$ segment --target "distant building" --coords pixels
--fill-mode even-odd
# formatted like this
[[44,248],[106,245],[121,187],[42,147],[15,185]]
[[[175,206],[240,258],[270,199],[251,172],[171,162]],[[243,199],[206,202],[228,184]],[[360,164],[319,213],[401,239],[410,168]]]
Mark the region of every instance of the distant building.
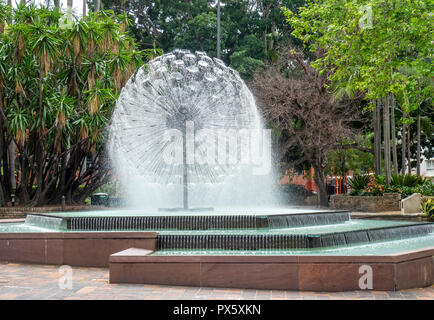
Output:
[[[434,158],[427,159],[423,158],[422,159],[420,166],[420,173],[422,177],[434,177]],[[416,169],[414,168],[412,168],[412,174],[416,174]]]

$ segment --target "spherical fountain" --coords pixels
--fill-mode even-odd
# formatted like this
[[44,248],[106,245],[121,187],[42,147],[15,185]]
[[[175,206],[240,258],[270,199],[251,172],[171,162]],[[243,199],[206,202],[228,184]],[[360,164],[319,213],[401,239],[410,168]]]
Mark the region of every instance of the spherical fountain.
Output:
[[[176,50],[171,53],[158,57],[142,68],[130,79],[120,94],[112,119],[110,130],[110,151],[113,161],[125,188],[129,203],[137,204],[140,208],[152,208],[173,205],[172,210],[191,210],[191,203],[196,206],[195,211],[201,211],[206,207],[243,205],[245,207],[249,204],[276,205],[277,197],[274,191],[277,179],[273,177],[269,162],[271,153],[265,131],[252,94],[237,73],[218,59],[212,59],[202,52],[192,53],[186,50]],[[267,165],[268,169],[258,176],[258,165]],[[251,147],[261,149],[259,157]]]

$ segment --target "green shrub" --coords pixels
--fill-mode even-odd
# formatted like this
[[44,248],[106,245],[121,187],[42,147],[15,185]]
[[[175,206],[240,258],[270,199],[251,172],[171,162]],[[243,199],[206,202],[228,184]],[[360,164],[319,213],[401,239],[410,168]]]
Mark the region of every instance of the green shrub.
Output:
[[421,191],[419,192],[422,194],[426,196],[434,196],[434,181],[433,181],[426,179],[424,184],[420,186]]
[[407,175],[392,175],[390,187],[386,187],[386,181],[385,176],[381,175],[374,175],[374,190],[367,190],[370,188],[365,188],[363,194],[366,195],[378,195],[385,193],[395,192],[401,194],[401,198],[405,198],[409,196],[414,193],[419,193],[426,196],[434,196],[434,184],[431,180],[415,175],[405,174]]
[[374,183],[377,185],[386,185],[386,177],[383,175],[376,175],[375,173],[374,178]]
[[390,184],[396,186],[416,187],[416,186],[424,184],[427,180],[425,179],[420,176],[416,175],[407,174],[405,175],[392,175]]
[[367,187],[371,180],[371,176],[369,175],[354,175],[353,177],[348,179],[348,184],[351,189],[350,194],[353,195],[359,195],[363,189],[364,190]]
[[401,197],[404,198],[409,196],[414,193],[419,193],[425,196],[434,196],[434,183],[428,180],[425,180],[423,184],[411,187],[407,186],[397,187],[402,190],[401,191]]
[[97,189],[94,193],[107,193],[109,196],[114,197],[116,194],[116,188],[117,186],[116,181],[112,181],[103,185]]
[[422,203],[421,207],[421,211],[426,214],[428,215],[429,220],[434,220],[434,201],[430,199],[429,199]]

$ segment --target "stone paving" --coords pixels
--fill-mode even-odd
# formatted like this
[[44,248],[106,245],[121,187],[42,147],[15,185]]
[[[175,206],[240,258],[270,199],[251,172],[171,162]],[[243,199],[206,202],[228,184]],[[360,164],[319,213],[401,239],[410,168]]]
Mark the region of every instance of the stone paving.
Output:
[[108,284],[108,269],[100,268],[90,268],[74,267],[69,271],[72,271],[72,289],[68,284],[65,269],[59,269],[60,266],[33,265],[10,263],[1,263],[0,268],[0,300],[23,300],[27,299],[58,300],[62,299],[69,300],[128,300],[132,299],[149,300],[272,300],[401,300],[434,300],[434,285],[426,288],[404,290],[396,292],[392,291],[363,291],[341,292],[306,292],[271,290],[231,289],[188,287],[157,285],[123,284]]

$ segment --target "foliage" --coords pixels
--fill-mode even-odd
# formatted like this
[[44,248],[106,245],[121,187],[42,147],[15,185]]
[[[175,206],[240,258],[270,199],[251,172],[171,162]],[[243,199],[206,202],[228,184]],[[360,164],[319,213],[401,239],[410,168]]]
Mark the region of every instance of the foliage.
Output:
[[386,185],[386,179],[385,175],[380,175],[374,174],[374,183],[380,185]]
[[230,56],[231,66],[237,70],[244,79],[250,80],[252,77],[254,72],[258,71],[263,69],[263,63],[261,60],[250,57],[245,50],[241,50],[236,52]]
[[[0,149],[4,150],[13,140],[18,150],[16,167],[20,174],[19,186],[20,202],[38,205],[60,201],[61,196],[65,195],[68,202],[81,202],[98,187],[106,182],[110,175],[103,146],[105,131],[117,97],[124,84],[145,59],[160,54],[156,49],[139,51],[133,38],[124,32],[125,18],[106,11],[92,12],[83,19],[68,18],[58,11],[41,6],[21,4],[11,11],[10,22],[0,35],[0,128]],[[4,174],[0,178],[6,195],[11,193],[7,153],[0,153]],[[92,160],[92,166],[83,169],[88,158]],[[0,12],[12,9],[1,5]]]
[[397,186],[414,187],[419,185],[423,185],[425,183],[425,179],[423,177],[415,175],[407,174],[405,175],[392,175],[391,178],[391,185]]
[[116,180],[113,180],[103,185],[96,190],[95,189],[95,193],[106,193],[111,197],[115,197],[117,193],[118,184]]
[[428,215],[429,220],[434,220],[434,202],[432,199],[428,199],[422,203],[421,207],[421,211],[426,214]]
[[[359,115],[357,101],[341,99],[337,100],[326,89],[327,80],[325,76],[320,76],[316,70],[311,67],[304,53],[292,47],[288,47],[279,59],[282,63],[269,65],[264,72],[258,72],[254,74],[254,79],[250,86],[256,95],[259,105],[265,117],[274,127],[274,132],[283,132],[278,134],[276,158],[282,161],[289,152],[297,154],[298,158],[291,165],[305,161],[314,168],[314,179],[318,189],[321,205],[328,206],[328,200],[324,172],[328,152],[338,147],[344,139],[351,140],[355,135],[355,131],[350,124],[359,120]],[[290,73],[293,69],[300,70],[295,76]]]
[[387,188],[383,185],[379,185],[375,184],[370,186],[364,189],[362,195],[367,196],[381,196],[386,192],[392,192],[392,190],[391,188]]
[[381,195],[384,193],[401,193],[401,198],[405,198],[409,196],[414,193],[419,193],[425,196],[434,196],[434,184],[431,180],[422,178],[414,175],[396,176],[391,181],[390,187],[386,186],[385,176],[381,175],[374,175],[374,184],[364,189],[361,195]]
[[[216,56],[217,30],[217,18],[215,12],[210,12],[206,13],[200,13],[188,22],[186,30],[181,37],[176,38],[173,45],[178,48],[195,48],[195,50],[205,51],[212,56]],[[221,40],[224,44],[228,35],[224,24],[221,29]]]
[[344,148],[338,145],[335,149],[329,152],[327,156],[327,166],[325,170],[326,174],[331,175],[336,175],[345,176],[350,171],[358,175],[373,171],[374,167],[374,154],[368,150],[373,147],[369,141],[369,135],[359,134],[356,135],[354,140],[343,141],[343,146],[350,146]]
[[393,92],[406,110],[413,110],[419,107],[420,102],[432,96],[432,78],[434,69],[429,58],[432,56],[432,20],[430,16],[433,9],[434,3],[429,1],[375,0],[368,1],[362,0],[325,0],[321,1],[311,1],[308,6],[300,8],[298,15],[288,9],[284,10],[287,20],[294,29],[293,35],[301,40],[313,51],[320,51],[324,54],[314,62],[315,67],[322,71],[332,71],[329,77],[334,87],[349,92],[361,91],[366,93],[368,99],[382,97],[388,92]]
[[[103,6],[116,12],[126,14],[132,21],[129,29],[139,43],[142,48],[151,48],[154,44],[167,52],[177,48],[205,51],[209,56],[216,56],[217,34],[217,9],[215,0],[191,0],[187,1],[171,0],[160,1],[138,0],[129,1],[119,0],[102,0]],[[267,60],[271,60],[278,55],[278,51],[290,36],[290,28],[284,19],[281,7],[285,6],[296,12],[297,8],[305,4],[306,0],[224,0],[221,7],[221,58],[233,67],[246,79],[250,80],[253,72]]]
[[[433,21],[431,16],[434,6],[433,1],[375,0],[322,0],[320,1],[309,1],[307,5],[295,12],[289,8],[283,8],[287,21],[293,28],[292,35],[301,41],[311,51],[316,53],[317,58],[312,64],[319,72],[327,75],[329,82],[329,89],[338,97],[363,94],[368,104],[365,109],[373,109],[376,99],[383,99],[391,93],[396,103],[393,107],[395,115],[394,121],[402,125],[413,125],[415,117],[420,117],[421,127],[411,128],[407,144],[410,148],[412,159],[421,158],[417,151],[417,147],[426,158],[431,158],[433,150],[431,146],[433,141],[431,120],[434,70],[432,62],[433,53],[432,38]],[[380,150],[377,139],[374,150],[380,158]],[[388,176],[391,168],[388,160],[384,165]],[[390,128],[386,124],[383,128],[387,138]],[[401,146],[407,141],[401,137]],[[411,143],[414,138],[418,143]],[[382,168],[376,168],[379,172]]]
[[362,190],[366,188],[371,181],[371,175],[367,174],[365,175],[355,175],[351,178],[348,179],[348,184],[351,189],[351,194],[355,194],[353,195],[359,194]]

